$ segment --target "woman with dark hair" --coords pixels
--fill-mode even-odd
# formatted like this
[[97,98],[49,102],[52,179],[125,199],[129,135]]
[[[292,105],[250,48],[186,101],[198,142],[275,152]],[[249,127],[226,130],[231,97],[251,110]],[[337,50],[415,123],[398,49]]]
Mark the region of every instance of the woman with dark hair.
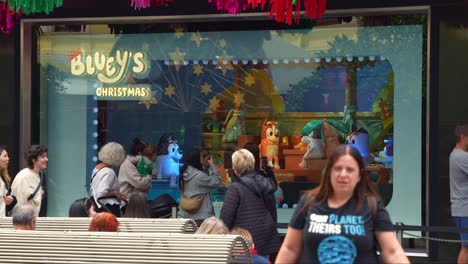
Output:
[[151,214],[150,209],[146,195],[146,193],[138,192],[134,192],[130,197],[128,203],[126,211],[124,217],[129,218],[151,218]]
[[378,244],[380,247],[380,254],[384,263],[410,263],[397,239],[389,216],[382,202],[372,187],[370,181],[366,176],[364,162],[358,151],[354,147],[346,145],[339,145],[331,154],[324,172],[320,185],[302,196],[288,228],[285,239],[276,259],[278,263],[309,263],[336,263],[345,261],[347,263],[380,263],[376,252]]
[[28,204],[32,205],[35,209],[39,217],[40,216],[46,216],[44,211],[46,203],[42,204],[43,200],[45,203],[45,175],[43,171],[47,168],[48,162],[47,147],[40,145],[33,145],[26,151],[25,156],[28,167],[20,171],[16,176],[12,184],[11,189],[12,195],[16,197],[18,202],[17,205]]
[[88,231],[93,232],[118,232],[119,230],[119,222],[116,217],[116,216],[110,213],[104,212],[96,214],[92,219],[88,230]]
[[87,198],[76,199],[70,206],[69,211],[69,217],[93,217],[96,213],[93,204],[91,200]]
[[156,154],[156,150],[155,146],[149,144],[147,145],[143,143],[139,138],[135,138],[129,153],[120,167],[118,179],[120,183],[120,192],[128,196],[129,196],[136,192],[148,192],[151,186],[152,179],[151,175],[154,167],[154,161]]
[[[198,226],[207,218],[214,216],[214,209],[209,192],[217,188],[221,185],[221,177],[219,172],[215,166],[213,160],[210,155],[209,155],[204,158],[202,157],[199,149],[192,149],[185,157],[184,164],[180,171],[179,184],[181,191],[181,195],[188,199],[197,198],[202,199],[200,208],[198,210],[189,212],[183,210],[183,217],[194,219]],[[208,167],[206,172],[203,167]]]
[[9,158],[7,151],[5,147],[0,145],[0,217],[9,216],[12,208],[16,205],[16,197],[10,195],[11,189],[11,179],[8,172]]

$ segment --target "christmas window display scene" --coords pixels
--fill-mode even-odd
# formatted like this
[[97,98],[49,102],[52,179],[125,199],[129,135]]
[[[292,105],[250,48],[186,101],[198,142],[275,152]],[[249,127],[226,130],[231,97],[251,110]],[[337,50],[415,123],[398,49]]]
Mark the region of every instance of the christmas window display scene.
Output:
[[[121,37],[114,46],[113,52],[124,50],[131,52],[143,51],[149,68],[146,76],[142,77],[129,74],[123,83],[136,85],[149,84],[149,92],[137,102],[127,101],[106,101],[107,136],[122,141],[129,139],[129,131],[120,131],[118,127],[135,127],[135,122],[141,124],[145,131],[134,131],[133,135],[158,144],[151,196],[168,193],[178,200],[178,187],[179,169],[182,165],[183,152],[195,147],[200,148],[205,155],[211,155],[222,176],[223,187],[212,193],[215,201],[222,201],[225,188],[231,184],[231,154],[249,143],[257,144],[260,151],[259,159],[266,158],[268,165],[273,168],[280,187],[277,193],[278,206],[289,209],[295,205],[302,189],[318,184],[329,153],[338,144],[346,143],[355,146],[366,160],[368,177],[378,185],[392,185],[393,129],[393,72],[391,64],[380,55],[337,57],[317,56],[287,57],[272,57],[264,46],[274,38],[280,38],[277,33],[268,31],[254,32],[188,32],[184,25],[174,25],[173,33],[152,37],[144,36],[138,45],[130,38]],[[258,41],[259,34],[263,40]]]
[[[328,154],[337,144],[350,144],[357,148],[366,161],[366,176],[376,184],[386,204],[392,199],[393,171],[393,144],[394,83],[395,77],[393,62],[377,52],[346,55],[346,48],[364,50],[360,43],[337,36],[330,39],[327,49],[315,50],[311,47],[299,47],[293,40],[299,36],[308,36],[312,29],[286,30],[216,31],[190,24],[168,24],[154,30],[163,33],[125,34],[104,37],[109,44],[76,45],[73,39],[63,37],[66,55],[40,68],[51,77],[49,82],[59,88],[59,93],[71,88],[78,79],[82,87],[86,87],[88,128],[93,133],[87,133],[87,145],[91,154],[106,142],[116,141],[128,146],[134,137],[157,146],[157,152],[152,173],[153,181],[149,199],[165,193],[169,194],[177,201],[180,197],[178,182],[185,153],[194,148],[200,148],[205,156],[211,155],[222,177],[222,187],[212,193],[213,202],[222,202],[225,190],[231,183],[231,153],[249,143],[258,146],[260,153],[258,157],[273,169],[280,187],[276,193],[279,208],[294,208],[302,191],[318,185]],[[87,155],[87,166],[91,168],[96,161],[94,155]],[[388,38],[384,31],[379,37]],[[104,40],[96,38],[96,44]]]

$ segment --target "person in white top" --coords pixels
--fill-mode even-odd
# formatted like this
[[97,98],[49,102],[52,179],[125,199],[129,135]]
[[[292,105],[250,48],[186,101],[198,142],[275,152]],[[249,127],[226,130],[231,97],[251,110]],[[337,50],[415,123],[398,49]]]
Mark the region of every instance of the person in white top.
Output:
[[16,198],[8,193],[10,192],[11,179],[8,172],[9,157],[5,147],[0,145],[0,217],[8,216],[9,211],[15,206],[16,202]]
[[123,146],[115,142],[109,142],[102,147],[98,154],[99,163],[97,164],[92,173],[90,181],[91,182],[90,195],[94,203],[96,212],[103,212],[108,211],[114,214],[115,216],[120,217],[121,213],[120,208],[120,201],[127,200],[127,196],[120,192],[120,184],[113,168],[120,166],[125,159],[125,152]]
[[25,153],[28,167],[20,171],[16,176],[12,184],[11,190],[11,194],[17,198],[17,204],[13,210],[20,205],[29,204],[33,206],[38,216],[41,209],[41,204],[45,195],[44,182],[45,180],[43,170],[47,169],[48,163],[47,147],[40,145],[32,145]]

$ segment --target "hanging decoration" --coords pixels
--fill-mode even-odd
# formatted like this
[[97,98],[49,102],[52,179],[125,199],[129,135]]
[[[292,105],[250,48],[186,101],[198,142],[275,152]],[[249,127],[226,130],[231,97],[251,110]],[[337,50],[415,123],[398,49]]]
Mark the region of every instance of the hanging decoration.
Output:
[[[210,0],[207,2],[215,4],[217,9],[219,10],[226,11],[230,14],[236,14],[247,9],[248,3],[248,1],[253,1],[251,0]],[[259,0],[261,1],[263,1],[264,0]]]
[[8,1],[4,2],[0,1],[0,32],[7,33],[5,34],[10,34],[10,33],[13,28],[15,24],[19,19],[20,18],[20,14],[9,8]]
[[[321,17],[326,9],[327,0],[269,0],[270,12],[270,17],[275,16],[276,21],[291,25],[292,23],[299,24],[301,15],[302,4],[305,10],[305,16],[313,20]],[[211,3],[214,3],[218,10],[226,11],[231,14],[236,14],[247,9],[247,7],[252,8],[259,8],[264,9],[267,2],[267,0],[207,0]]]
[[55,8],[59,7],[63,5],[63,0],[9,0],[9,4],[10,8],[15,10],[16,12],[20,12],[20,10],[25,14],[27,15],[31,13],[43,13],[48,14]]
[[157,6],[165,4],[171,2],[173,2],[173,0],[131,0],[131,8],[132,6],[135,10],[139,10],[148,8],[152,6]]
[[[299,24],[300,18],[301,4],[305,5],[304,6],[305,12],[305,16],[312,20],[320,18],[322,16],[326,9],[327,0],[270,0],[270,17],[275,16],[275,21],[285,23],[290,25],[294,22],[295,24]],[[249,0],[257,2],[260,0]]]
[[152,5],[151,4],[152,0],[132,0],[131,2],[131,6],[136,10],[138,10],[148,8]]

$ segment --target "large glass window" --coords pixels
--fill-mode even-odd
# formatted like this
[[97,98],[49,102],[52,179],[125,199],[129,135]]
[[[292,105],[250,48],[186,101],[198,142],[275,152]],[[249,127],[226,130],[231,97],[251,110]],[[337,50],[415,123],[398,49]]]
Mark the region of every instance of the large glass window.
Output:
[[150,199],[165,192],[179,198],[177,183],[179,160],[173,157],[166,140],[170,135],[184,152],[196,147],[213,156],[222,175],[223,187],[212,193],[217,209],[221,207],[225,189],[230,185],[231,153],[247,143],[260,144],[263,138],[270,140],[265,120],[277,125],[280,137],[263,146],[277,146],[278,160],[272,160],[280,187],[276,194],[279,211],[279,222],[288,222],[301,192],[318,185],[327,156],[323,126],[329,123],[340,141],[355,145],[367,161],[366,174],[377,185],[394,221],[421,225],[422,118],[424,89],[424,15],[328,18],[318,23],[304,22],[292,29],[269,21],[235,22],[207,22],[112,26],[91,24],[80,28],[81,32],[66,32],[47,31],[38,38],[38,59],[40,70],[40,140],[49,147],[49,208],[51,216],[64,216],[73,200],[86,195],[91,171],[97,161],[97,151],[105,142],[116,141],[127,147],[135,136],[168,151],[155,158],[159,173],[154,176]]

